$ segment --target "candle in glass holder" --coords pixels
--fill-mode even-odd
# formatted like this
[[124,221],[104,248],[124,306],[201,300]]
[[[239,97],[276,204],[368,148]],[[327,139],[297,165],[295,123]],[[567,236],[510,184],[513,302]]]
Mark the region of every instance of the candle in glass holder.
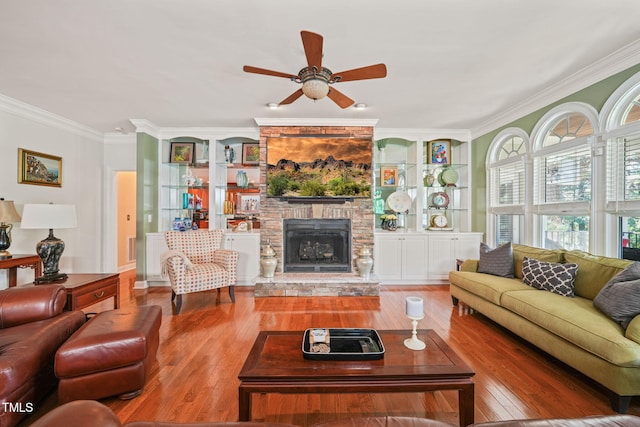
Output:
[[424,316],[423,307],[423,299],[418,297],[406,297],[406,315],[409,317],[420,318]]

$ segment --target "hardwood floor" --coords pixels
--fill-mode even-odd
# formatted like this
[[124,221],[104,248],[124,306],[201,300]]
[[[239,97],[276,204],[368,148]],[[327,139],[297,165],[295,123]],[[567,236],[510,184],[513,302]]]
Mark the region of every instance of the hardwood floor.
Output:
[[[216,291],[184,296],[181,315],[172,315],[169,288],[157,288],[141,291],[132,291],[133,275],[125,273],[121,275],[121,306],[156,304],[162,307],[163,313],[157,362],[152,370],[143,394],[129,401],[112,398],[102,400],[125,422],[148,420],[180,422],[211,421],[236,421],[238,414],[238,374],[258,332],[262,330],[303,330],[309,327],[360,327],[380,329],[406,329],[409,337],[411,324],[404,314],[406,296],[416,295],[424,298],[426,315],[418,327],[434,329],[475,371],[475,422],[529,418],[574,417],[601,414],[613,414],[606,396],[598,385],[465,306],[452,307],[448,286],[382,287],[380,297],[307,297],[254,298],[252,288],[236,287],[236,303],[232,304],[225,289],[218,300]],[[366,415],[420,416],[457,424],[457,393],[449,391],[430,393],[311,395],[281,395],[271,394],[254,396],[253,419],[307,426],[322,421]],[[20,426],[26,426],[58,404],[56,393],[52,393]],[[633,399],[629,413],[640,416],[640,401]],[[100,311],[112,308],[108,304],[92,306],[89,311]]]

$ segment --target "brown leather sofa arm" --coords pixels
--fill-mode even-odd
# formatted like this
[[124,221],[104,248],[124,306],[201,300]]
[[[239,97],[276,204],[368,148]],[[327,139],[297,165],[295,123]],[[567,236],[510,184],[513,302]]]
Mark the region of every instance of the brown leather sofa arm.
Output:
[[640,417],[629,415],[607,415],[605,416],[592,416],[580,418],[552,419],[517,420],[511,421],[489,422],[474,424],[474,426],[489,427],[555,427],[559,426],[566,427],[636,427],[640,426]]
[[54,409],[33,423],[31,427],[84,427],[88,426],[105,427],[121,427],[122,425],[117,416],[106,406],[96,401],[90,400],[79,400],[65,404]]
[[63,285],[57,284],[49,284],[47,285],[42,285],[23,287],[14,287],[0,291],[0,329],[11,327],[36,321],[48,319],[56,316],[63,312],[66,301],[66,291]]
[[[122,427],[120,421],[110,408],[99,402],[91,400],[77,400],[62,405],[54,409],[30,425],[34,427],[84,427],[88,426],[103,427]],[[474,424],[469,427],[554,427],[558,426],[569,427],[640,427],[640,417],[628,415],[607,415],[568,419],[541,419],[487,422]],[[317,423],[313,427],[453,427],[445,422],[416,417],[400,417],[388,416],[386,417],[360,417]],[[287,424],[260,422],[206,422],[184,423],[149,421],[136,421],[125,424],[124,427],[269,427],[294,427]]]

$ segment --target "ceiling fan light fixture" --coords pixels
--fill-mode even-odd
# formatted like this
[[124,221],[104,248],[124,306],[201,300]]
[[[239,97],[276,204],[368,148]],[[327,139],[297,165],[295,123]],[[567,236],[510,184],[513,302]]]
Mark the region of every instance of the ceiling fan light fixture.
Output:
[[320,79],[312,79],[305,81],[302,85],[302,91],[304,95],[311,99],[316,100],[320,99],[326,96],[329,91],[329,87],[328,83]]
[[277,109],[279,108],[279,104],[277,103],[270,102],[272,103],[268,103],[267,106],[270,109]]
[[302,91],[304,95],[311,99],[316,100],[323,98],[329,93],[329,83],[332,72],[323,66],[320,71],[315,67],[306,67],[299,71],[299,77],[302,84]]
[[362,110],[366,109],[367,105],[363,103],[358,103],[354,105],[354,107],[355,109]]

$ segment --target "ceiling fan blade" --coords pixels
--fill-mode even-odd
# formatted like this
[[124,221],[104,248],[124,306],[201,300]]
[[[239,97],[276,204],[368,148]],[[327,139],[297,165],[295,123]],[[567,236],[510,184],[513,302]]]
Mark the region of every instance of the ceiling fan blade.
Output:
[[320,35],[312,32],[306,31],[301,31],[301,35],[306,57],[307,59],[308,67],[311,68],[316,67],[317,70],[321,70],[322,60],[323,37]]
[[351,99],[333,87],[331,87],[327,96],[335,102],[339,106],[344,109],[354,104],[354,100]]
[[382,64],[378,64],[359,68],[331,74],[331,80],[335,80],[340,82],[349,81],[382,78],[386,77],[387,73],[385,64],[380,63]]
[[290,104],[296,100],[301,96],[303,95],[303,93],[301,89],[299,89],[293,93],[288,97],[279,103],[279,105],[283,105]]
[[291,79],[295,79],[299,76],[291,74],[279,72],[261,68],[250,66],[245,65],[242,70],[249,73],[253,73],[266,75],[286,78]]

